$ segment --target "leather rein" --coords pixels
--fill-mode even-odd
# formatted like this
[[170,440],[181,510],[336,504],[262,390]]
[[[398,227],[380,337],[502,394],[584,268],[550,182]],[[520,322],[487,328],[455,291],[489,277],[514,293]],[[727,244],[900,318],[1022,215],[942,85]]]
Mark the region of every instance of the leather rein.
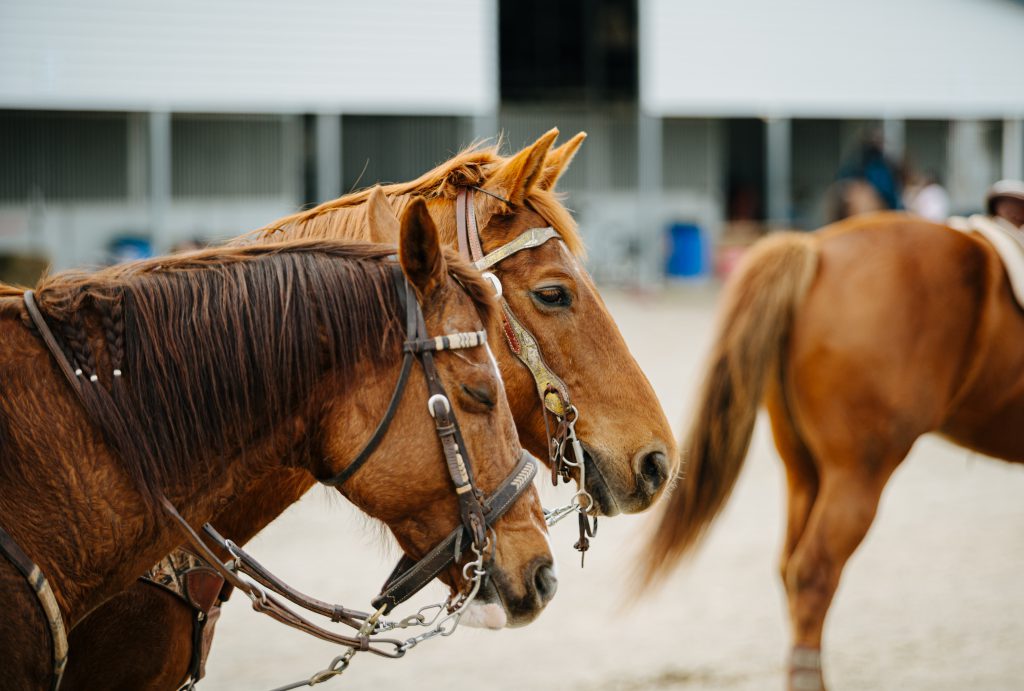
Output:
[[[532,457],[524,451],[510,475],[488,496],[477,487],[462,434],[433,359],[435,352],[485,346],[486,331],[455,333],[429,338],[420,304],[397,264],[391,269],[398,297],[405,311],[405,336],[401,371],[387,409],[370,439],[351,463],[335,476],[320,480],[325,485],[337,487],[353,476],[368,460],[385,435],[404,394],[414,359],[421,364],[430,396],[427,403],[459,503],[461,524],[417,562],[404,557],[371,603],[375,611],[369,614],[312,598],[292,588],[208,524],[202,528],[208,540],[234,558],[224,563],[165,496],[158,497],[163,508],[175,520],[192,549],[229,584],[251,598],[253,609],[320,639],[349,648],[346,653],[335,658],[327,669],[282,690],[319,683],[344,672],[357,650],[397,659],[420,642],[439,635],[451,635],[466,608],[476,596],[487,573],[487,561],[495,552],[493,525],[529,487],[538,469]],[[383,620],[382,616],[426,586],[431,580],[460,559],[468,549],[475,557],[462,570],[469,589],[441,604],[428,606],[396,623]],[[32,290],[24,294],[25,309],[64,376],[85,407],[81,370],[73,369],[36,304]],[[55,665],[53,689],[58,688],[68,647],[59,610],[52,617],[46,594],[36,590],[51,627]],[[293,610],[274,594],[306,610],[357,629],[355,636],[346,636],[323,628]],[[426,626],[427,631],[406,640],[374,637],[384,631]],[[25,558],[40,580],[51,601],[53,595],[37,567]],[[88,381],[106,393],[93,374]]]

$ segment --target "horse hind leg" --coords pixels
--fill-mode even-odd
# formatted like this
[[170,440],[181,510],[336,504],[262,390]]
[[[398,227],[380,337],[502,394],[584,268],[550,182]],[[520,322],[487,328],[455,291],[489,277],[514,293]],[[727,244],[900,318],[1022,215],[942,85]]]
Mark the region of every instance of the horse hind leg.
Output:
[[[798,434],[778,385],[769,387],[766,398],[766,406],[769,413],[776,448],[783,461],[786,474],[787,505],[786,532],[780,556],[779,567],[780,578],[784,585],[788,582],[787,576],[794,553],[804,534],[819,491],[820,480],[813,455]],[[789,663],[789,678],[788,685],[790,689],[824,689],[819,649],[794,648]]]
[[826,615],[838,585],[842,570],[849,558],[864,538],[874,519],[882,490],[890,474],[901,459],[901,455],[888,464],[834,465],[820,468],[821,482],[804,530],[787,562],[783,576],[788,600],[793,642],[789,671],[789,691],[825,691],[820,658],[822,635]]
[[805,529],[819,489],[819,476],[813,456],[798,434],[778,386],[769,386],[766,398],[766,403],[776,448],[783,461],[786,473],[787,499],[786,533],[779,561],[780,578],[785,583],[789,562]]
[[[805,532],[818,494],[819,480],[816,470],[810,462],[810,457],[780,451],[785,462],[787,483],[787,504],[786,533],[779,564],[781,580],[786,586],[793,555]],[[791,653],[788,672],[790,689],[794,691],[816,691],[824,689],[819,648],[808,648],[795,645]]]

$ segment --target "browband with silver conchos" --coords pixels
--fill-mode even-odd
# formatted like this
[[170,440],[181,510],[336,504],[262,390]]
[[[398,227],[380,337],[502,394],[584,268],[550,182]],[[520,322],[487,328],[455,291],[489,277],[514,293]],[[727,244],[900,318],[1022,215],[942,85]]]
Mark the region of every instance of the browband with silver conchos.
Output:
[[521,234],[517,238],[487,254],[472,264],[479,270],[485,270],[522,250],[537,247],[552,239],[561,237],[553,227],[538,227],[529,229]]
[[429,339],[411,340],[405,342],[403,350],[411,352],[438,351],[464,349],[480,346],[486,344],[486,332],[482,330],[471,332],[460,332],[438,336]]

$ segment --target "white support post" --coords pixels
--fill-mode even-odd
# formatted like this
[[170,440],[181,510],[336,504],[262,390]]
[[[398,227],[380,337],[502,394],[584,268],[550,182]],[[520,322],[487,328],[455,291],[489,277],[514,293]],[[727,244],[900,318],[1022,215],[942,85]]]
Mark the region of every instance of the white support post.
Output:
[[[494,111],[475,115],[471,117],[472,141],[487,141],[492,144],[497,143],[499,134],[498,129],[498,116]],[[469,142],[462,142],[463,146]]]
[[950,127],[948,154],[949,158],[947,187],[951,201],[951,207],[954,213],[974,212],[982,208],[986,189],[995,181],[990,178],[999,170],[991,166],[986,150],[985,131],[982,122],[977,120],[957,120],[951,122]]
[[769,227],[786,227],[790,225],[791,187],[791,120],[787,118],[769,118],[766,123],[766,152],[767,220]]
[[640,247],[645,248],[645,256],[641,258],[641,275],[637,276],[639,282],[645,284],[655,283],[661,280],[665,259],[664,252],[662,207],[663,187],[663,122],[661,118],[647,115],[640,111],[638,115],[638,169],[639,203],[637,218]]
[[894,161],[902,161],[905,153],[905,141],[906,135],[905,120],[899,119],[886,118],[883,122],[882,127],[882,131],[884,150],[887,157]]
[[1004,119],[1003,126],[1002,179],[1024,180],[1024,120],[1017,118]]
[[149,221],[152,247],[157,254],[170,250],[170,243],[167,236],[168,228],[168,218],[172,195],[172,154],[171,131],[171,113],[166,111],[149,112],[149,183],[148,187],[149,207]]
[[342,145],[342,120],[339,113],[322,113],[316,115],[315,126],[316,202],[319,203],[334,199],[341,195],[343,182]]

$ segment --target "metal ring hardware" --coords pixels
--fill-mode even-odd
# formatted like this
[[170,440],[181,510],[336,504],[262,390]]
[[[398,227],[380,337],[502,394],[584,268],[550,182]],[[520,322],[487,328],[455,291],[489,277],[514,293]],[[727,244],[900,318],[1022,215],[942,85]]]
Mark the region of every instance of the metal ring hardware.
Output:
[[442,394],[434,394],[427,400],[427,407],[429,412],[432,417],[436,418],[434,404],[439,401],[444,404],[445,414],[451,414],[451,406],[447,397]]
[[485,271],[480,275],[494,287],[495,294],[495,298],[498,299],[502,298],[503,294],[503,286],[500,280],[493,272]]

